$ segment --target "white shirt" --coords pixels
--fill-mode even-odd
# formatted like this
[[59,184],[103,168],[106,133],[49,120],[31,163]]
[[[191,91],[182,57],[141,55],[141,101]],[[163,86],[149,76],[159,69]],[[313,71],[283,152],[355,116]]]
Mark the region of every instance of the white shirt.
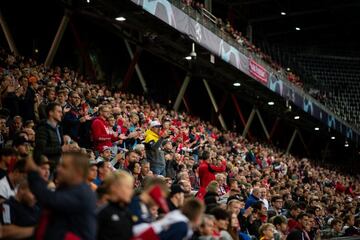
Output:
[[8,199],[12,196],[16,196],[15,195],[17,191],[17,188],[14,188],[10,182],[8,176],[4,176],[1,180],[0,178],[0,198],[7,199]]
[[264,198],[265,199],[261,199],[260,197],[260,202],[261,200],[264,204],[264,205],[268,211],[269,208],[269,204],[268,200]]

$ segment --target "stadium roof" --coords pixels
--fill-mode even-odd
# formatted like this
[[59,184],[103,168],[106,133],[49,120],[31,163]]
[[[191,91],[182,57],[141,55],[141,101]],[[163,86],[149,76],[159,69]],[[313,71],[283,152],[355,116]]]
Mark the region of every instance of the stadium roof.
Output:
[[[236,0],[213,0],[213,10],[215,14],[227,18],[233,19],[234,24],[245,32],[247,24],[251,24],[253,28],[254,40],[266,40],[273,43],[282,44],[314,46],[322,48],[329,48],[334,46],[349,47],[359,49],[358,44],[360,37],[356,32],[360,25],[360,19],[359,15],[360,9],[360,2],[356,0],[341,1],[333,0],[257,0],[246,0],[242,1]],[[296,27],[302,29],[297,32]]]

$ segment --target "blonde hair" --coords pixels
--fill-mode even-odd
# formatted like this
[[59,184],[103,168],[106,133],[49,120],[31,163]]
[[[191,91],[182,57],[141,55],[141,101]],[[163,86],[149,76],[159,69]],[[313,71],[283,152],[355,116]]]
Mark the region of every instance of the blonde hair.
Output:
[[275,229],[274,225],[270,223],[265,223],[261,225],[259,229],[259,232],[260,236],[264,236],[263,232],[264,234],[264,230],[265,231],[270,228],[271,228]]
[[108,192],[111,186],[115,183],[123,183],[121,182],[129,181],[134,182],[134,177],[127,172],[122,170],[119,171],[113,172],[108,175],[104,180],[104,181],[103,185],[107,192]]

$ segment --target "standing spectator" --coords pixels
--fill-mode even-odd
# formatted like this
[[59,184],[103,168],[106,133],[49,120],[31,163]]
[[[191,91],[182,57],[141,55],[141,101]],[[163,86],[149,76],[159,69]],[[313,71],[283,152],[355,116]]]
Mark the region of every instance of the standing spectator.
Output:
[[36,239],[50,239],[54,240],[67,239],[80,239],[95,240],[96,228],[95,206],[96,202],[95,196],[86,181],[89,169],[89,160],[87,156],[78,152],[69,152],[63,154],[57,170],[57,181],[60,187],[54,192],[47,189],[47,182],[42,179],[39,174],[39,169],[31,158],[27,158],[28,179],[30,188],[33,193],[43,208],[43,213],[36,234]]
[[[45,96],[43,100],[40,104],[38,108],[39,116],[39,118],[40,120],[47,119],[48,116],[47,111],[47,107],[49,104],[54,102],[56,98],[56,94],[55,89],[51,88],[47,88],[45,91]],[[62,107],[59,104],[60,108]]]
[[168,136],[168,132],[166,130],[160,137],[160,130],[161,126],[160,122],[156,121],[152,121],[149,128],[146,132],[145,140],[146,152],[147,160],[148,160],[150,164],[151,170],[155,175],[160,175],[165,176],[165,166],[166,166],[163,149],[162,151],[161,149],[162,143],[167,136]]
[[117,133],[115,133],[111,134],[107,121],[109,117],[111,112],[108,106],[104,105],[99,107],[99,115],[93,122],[91,126],[92,136],[92,138],[94,142],[94,147],[97,152],[101,152],[105,146],[110,147],[112,147],[112,140],[115,141],[118,139]]
[[105,240],[120,239],[127,240],[131,238],[133,234],[132,229],[133,222],[131,213],[126,209],[126,205],[130,202],[133,194],[133,189],[134,181],[131,175],[124,171],[120,171],[111,173],[104,181],[104,186],[108,194],[109,203],[103,208],[101,210],[98,214],[97,220],[98,224],[97,239],[100,240]]
[[283,200],[281,196],[279,195],[274,195],[271,199],[271,207],[268,211],[268,217],[271,218],[271,217],[281,215],[283,212]]
[[198,193],[198,197],[201,199],[204,195],[206,191],[207,186],[210,182],[215,180],[215,173],[218,172],[224,172],[226,169],[226,163],[227,162],[223,161],[220,166],[218,166],[211,164],[210,154],[208,151],[204,151],[203,154],[202,158],[203,158],[202,162],[199,167],[200,188]]
[[40,155],[45,155],[52,163],[56,165],[59,161],[62,151],[67,149],[70,147],[63,144],[63,139],[62,130],[60,125],[62,118],[62,111],[61,106],[57,103],[51,103],[46,106],[47,119],[40,122],[38,127],[36,130],[35,146],[34,153],[35,161],[39,161]]
[[36,77],[30,77],[28,86],[25,88],[25,92],[21,107],[21,115],[24,119],[24,121],[33,120],[35,120],[35,107],[36,95],[37,81]]
[[69,104],[70,110],[64,114],[63,123],[64,130],[64,134],[66,134],[76,141],[79,142],[80,138],[79,131],[81,123],[82,124],[88,120],[90,120],[90,116],[84,114],[81,105],[81,98],[80,96],[77,92],[73,91],[69,93]]

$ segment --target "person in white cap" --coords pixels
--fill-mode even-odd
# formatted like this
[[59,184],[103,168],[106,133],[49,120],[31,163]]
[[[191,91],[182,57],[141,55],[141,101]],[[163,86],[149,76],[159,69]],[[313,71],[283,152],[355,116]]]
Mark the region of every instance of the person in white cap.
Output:
[[164,153],[161,148],[162,144],[162,143],[168,136],[169,135],[167,131],[165,131],[160,135],[161,123],[158,121],[151,121],[148,129],[145,134],[145,143],[146,153],[147,159],[150,164],[150,168],[152,172],[156,175],[160,175],[165,176],[165,168],[166,164],[165,162]]

